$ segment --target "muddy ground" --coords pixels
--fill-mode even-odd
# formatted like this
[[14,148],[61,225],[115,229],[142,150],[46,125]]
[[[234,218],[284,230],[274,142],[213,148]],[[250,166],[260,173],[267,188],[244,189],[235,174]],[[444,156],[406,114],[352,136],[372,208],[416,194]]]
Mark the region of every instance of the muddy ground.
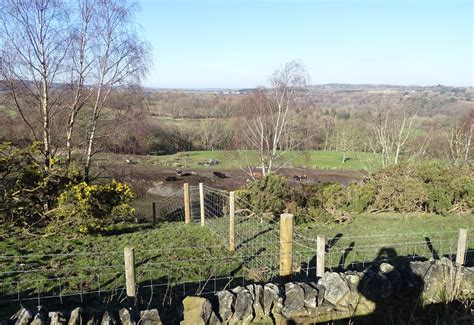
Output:
[[[170,196],[176,191],[182,188],[184,182],[193,185],[197,185],[201,182],[208,186],[225,190],[235,190],[245,185],[251,178],[248,173],[242,170],[221,170],[216,167],[213,167],[207,170],[199,169],[194,170],[190,169],[182,169],[182,175],[176,174],[176,169],[170,168],[158,168],[154,166],[132,165],[110,165],[106,168],[108,176],[123,181],[130,183],[139,196],[149,194],[160,196]],[[340,183],[345,185],[352,181],[360,181],[368,174],[362,171],[328,170],[307,169],[299,168],[293,168],[289,169],[280,169],[277,173],[288,178],[291,184],[296,185],[302,183]],[[219,172],[223,174],[224,178],[217,177],[213,172]],[[298,180],[299,176],[303,179]]]

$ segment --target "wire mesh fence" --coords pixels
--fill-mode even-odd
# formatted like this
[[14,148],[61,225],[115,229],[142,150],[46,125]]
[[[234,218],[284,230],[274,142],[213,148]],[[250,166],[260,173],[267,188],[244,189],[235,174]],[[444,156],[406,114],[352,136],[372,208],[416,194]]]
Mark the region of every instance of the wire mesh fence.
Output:
[[230,209],[229,192],[228,192],[203,185],[205,225],[220,237],[224,245],[228,245],[229,239],[230,215]]
[[0,256],[0,304],[13,301],[34,301],[39,303],[43,300],[56,298],[62,301],[68,297],[76,296],[81,303],[86,295],[96,294],[99,298],[119,294],[120,290],[124,283],[123,270],[123,265],[117,262],[120,252],[101,252],[99,253],[75,253],[53,254],[6,255]]
[[[204,217],[202,227],[198,225],[186,225],[181,235],[184,239],[199,228],[211,239],[207,246],[164,239],[162,247],[136,247],[134,265],[136,274],[137,302],[143,305],[159,304],[168,305],[177,302],[186,295],[207,295],[223,289],[251,283],[269,281],[279,276],[280,260],[280,225],[278,216],[260,211],[247,200],[236,195],[232,200],[229,192],[203,185],[201,190],[199,186],[189,186],[190,219],[192,223],[200,223]],[[46,300],[54,299],[62,303],[69,298],[75,301],[120,302],[126,300],[123,250],[111,251],[46,254],[0,255],[0,310],[11,302],[31,302],[42,304]],[[326,271],[360,270],[380,261],[395,261],[400,258],[415,260],[446,257],[454,260],[458,239],[458,230],[424,233],[383,233],[365,236],[347,236],[343,234],[327,234],[324,239],[325,267]],[[295,228],[293,236],[293,272],[308,277],[315,277],[317,265],[317,230]],[[184,191],[183,190],[155,202],[157,220],[185,222]],[[234,231],[234,250],[230,250],[231,223]],[[468,244],[467,255],[472,256],[474,246],[472,241]]]
[[[272,215],[263,213],[259,211],[246,200],[236,195],[234,201],[234,224],[233,224],[235,236],[234,240],[235,250],[240,254],[246,257],[244,266],[250,276],[255,279],[260,280],[268,279],[278,274],[279,260],[279,245],[278,220]],[[228,243],[230,234],[230,193],[225,191],[219,190],[204,186],[204,200],[206,224],[218,235],[222,237],[223,241]]]
[[[375,263],[386,262],[396,263],[400,261],[409,261],[447,258],[453,261],[455,260],[458,242],[458,230],[453,231],[444,231],[425,233],[421,232],[407,233],[378,234],[365,236],[346,236],[340,233],[325,237],[324,255],[325,269],[329,271],[362,270]],[[295,246],[294,255],[295,269],[307,276],[315,276],[317,267],[317,236],[312,230],[300,231],[296,231],[294,242]],[[472,249],[467,249],[466,256],[471,256]]]
[[[175,221],[184,221],[185,217],[184,205],[183,198],[183,190],[181,189],[166,197],[159,198],[154,201],[155,206],[154,207],[155,218],[158,220]],[[150,204],[148,209],[152,209],[152,205]]]

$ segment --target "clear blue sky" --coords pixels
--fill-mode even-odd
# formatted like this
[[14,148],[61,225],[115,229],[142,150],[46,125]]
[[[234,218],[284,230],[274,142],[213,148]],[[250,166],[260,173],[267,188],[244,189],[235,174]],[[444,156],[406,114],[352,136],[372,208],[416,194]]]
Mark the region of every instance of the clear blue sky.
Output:
[[474,12],[472,0],[398,0],[334,1],[305,0],[140,0],[141,10],[137,17],[146,38],[153,47],[153,67],[144,85],[158,87],[202,88],[209,87],[253,87],[267,84],[268,76],[283,63],[292,60],[299,60],[306,65],[313,84],[330,83],[373,83],[430,85],[473,86],[473,20]]

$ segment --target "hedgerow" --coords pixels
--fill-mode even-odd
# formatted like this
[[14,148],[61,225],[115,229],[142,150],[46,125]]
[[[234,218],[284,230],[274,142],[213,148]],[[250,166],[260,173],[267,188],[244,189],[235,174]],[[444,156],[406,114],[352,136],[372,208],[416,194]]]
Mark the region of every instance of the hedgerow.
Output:
[[417,213],[422,212],[438,214],[468,212],[474,210],[474,172],[471,166],[455,167],[439,162],[430,161],[417,164],[399,164],[377,171],[364,183],[350,183],[347,187],[340,184],[302,184],[290,189],[283,176],[269,175],[247,186],[238,193],[261,212],[272,212],[274,216],[285,211],[295,214],[295,223],[324,222],[330,222],[339,218],[341,214],[371,212]]

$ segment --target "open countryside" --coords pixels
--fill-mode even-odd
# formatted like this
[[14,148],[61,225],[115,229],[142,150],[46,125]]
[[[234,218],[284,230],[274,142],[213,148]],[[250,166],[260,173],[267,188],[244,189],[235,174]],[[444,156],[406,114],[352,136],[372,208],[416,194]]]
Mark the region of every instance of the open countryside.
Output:
[[[6,0],[0,13],[0,324],[96,324],[285,324],[289,323],[346,324],[471,324],[474,292],[474,94],[469,29],[472,25],[472,3],[462,1],[414,2],[411,16],[404,1],[373,2],[247,1],[184,1],[178,5],[172,1],[84,0],[66,1]],[[260,39],[255,30],[274,29],[265,33],[272,44]],[[440,16],[452,22],[443,31],[439,25]],[[406,27],[393,23],[404,16]],[[210,37],[194,38],[194,30]],[[288,45],[272,48],[284,40]],[[197,56],[192,61],[184,53]]]

